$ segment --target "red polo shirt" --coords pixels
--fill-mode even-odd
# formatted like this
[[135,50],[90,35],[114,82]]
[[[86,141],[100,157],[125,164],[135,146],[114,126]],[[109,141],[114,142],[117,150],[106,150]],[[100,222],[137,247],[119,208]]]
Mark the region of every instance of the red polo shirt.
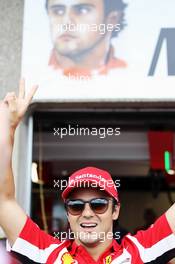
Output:
[[93,259],[82,245],[78,245],[73,241],[68,240],[61,242],[57,239],[47,234],[43,231],[29,218],[28,218],[24,227],[13,246],[10,250],[21,256],[23,263],[36,263],[59,264],[132,264],[141,264],[145,263],[150,264],[154,264],[167,263],[167,261],[175,256],[175,236],[172,232],[165,215],[162,215],[150,228],[145,231],[140,231],[134,236],[128,235],[123,238],[121,246],[114,239],[111,244],[99,258],[96,262]]
[[[101,66],[97,69],[87,70],[89,69],[81,68],[82,69],[74,67],[65,69],[63,70],[63,74],[66,76],[87,76],[89,77],[93,75],[93,71],[94,72],[100,75],[106,75],[112,69],[122,68],[126,68],[127,66],[127,64],[122,60],[115,57],[114,54],[113,48],[111,48],[109,52],[109,57],[107,63]],[[55,50],[53,50],[50,57],[49,64],[54,70],[60,70],[61,68],[61,66],[57,60],[55,52]]]

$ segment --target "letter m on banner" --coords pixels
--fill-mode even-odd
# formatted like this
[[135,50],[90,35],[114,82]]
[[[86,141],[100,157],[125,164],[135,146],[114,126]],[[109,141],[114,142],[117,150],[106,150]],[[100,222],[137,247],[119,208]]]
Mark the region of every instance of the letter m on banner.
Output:
[[164,41],[166,41],[167,47],[167,58],[168,72],[168,76],[175,76],[175,51],[174,53],[175,45],[175,28],[162,28],[160,32],[159,38],[158,40],[154,54],[148,76],[152,76],[156,73],[155,72],[158,62],[163,44],[164,44]]

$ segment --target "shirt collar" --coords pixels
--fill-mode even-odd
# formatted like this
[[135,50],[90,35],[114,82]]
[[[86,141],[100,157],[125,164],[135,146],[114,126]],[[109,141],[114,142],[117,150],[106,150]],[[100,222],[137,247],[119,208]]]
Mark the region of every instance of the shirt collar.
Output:
[[[100,259],[105,257],[114,252],[116,252],[120,249],[120,245],[117,243],[115,239],[114,238],[112,242],[108,247],[102,254],[99,258]],[[68,252],[72,255],[75,255],[79,253],[79,251],[83,251],[84,250],[86,251],[84,247],[81,245],[76,245],[78,244],[74,241],[69,241],[70,252]]]
[[[78,76],[92,76],[93,74],[93,72],[102,75],[106,75],[109,71],[111,69],[119,68],[123,68],[127,67],[127,65],[123,60],[119,59],[114,56],[114,49],[115,48],[111,47],[109,53],[107,63],[101,66],[97,69],[90,70],[84,69],[79,69],[75,67],[70,68],[65,70],[63,70],[63,74],[67,76],[67,75]],[[57,60],[55,51],[53,48],[49,61],[49,66],[50,66],[55,70],[62,70],[61,67],[61,66]]]

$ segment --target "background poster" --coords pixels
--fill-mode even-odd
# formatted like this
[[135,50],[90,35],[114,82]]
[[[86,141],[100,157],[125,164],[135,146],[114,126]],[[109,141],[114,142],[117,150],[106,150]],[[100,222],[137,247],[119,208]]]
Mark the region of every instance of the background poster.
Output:
[[[175,20],[174,16],[175,4],[174,0],[161,1],[157,0],[124,0],[47,0],[36,0],[38,1],[25,0],[22,65],[22,75],[27,79],[27,87],[29,88],[31,84],[39,83],[39,89],[36,98],[37,101],[130,101],[170,101],[175,100],[175,55],[174,51],[175,43]],[[89,28],[77,28],[81,25],[89,25]]]

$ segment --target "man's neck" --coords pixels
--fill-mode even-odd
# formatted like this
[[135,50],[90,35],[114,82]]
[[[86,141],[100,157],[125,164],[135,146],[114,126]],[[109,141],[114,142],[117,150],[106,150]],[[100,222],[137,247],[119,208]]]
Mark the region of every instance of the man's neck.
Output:
[[70,57],[66,56],[63,56],[57,53],[55,49],[56,58],[61,68],[64,69],[74,68],[79,69],[83,69],[83,68],[88,70],[97,69],[102,66],[106,64],[106,60],[108,56],[110,50],[109,45],[109,41],[105,40],[107,41],[104,40],[91,50],[90,51],[80,55]]
[[96,262],[99,258],[106,250],[112,243],[112,239],[109,240],[101,241],[96,242],[98,243],[91,244],[87,245],[89,244],[84,244],[80,242],[76,241],[76,243],[83,246],[92,258],[93,258]]

